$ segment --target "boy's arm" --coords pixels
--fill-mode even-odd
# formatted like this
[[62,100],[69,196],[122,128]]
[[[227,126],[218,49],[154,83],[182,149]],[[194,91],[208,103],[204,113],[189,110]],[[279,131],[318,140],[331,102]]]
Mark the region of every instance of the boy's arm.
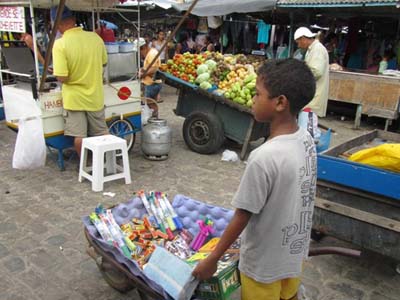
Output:
[[198,264],[192,273],[194,277],[200,280],[205,280],[212,277],[217,269],[217,263],[219,259],[225,252],[230,246],[238,237],[246,226],[252,214],[251,212],[241,209],[236,209],[234,216],[221,237],[219,242],[213,252],[205,259]]

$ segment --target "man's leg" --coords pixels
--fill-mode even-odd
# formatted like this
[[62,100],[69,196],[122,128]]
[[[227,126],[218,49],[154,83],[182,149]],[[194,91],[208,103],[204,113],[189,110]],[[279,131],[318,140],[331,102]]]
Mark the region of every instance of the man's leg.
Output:
[[75,150],[80,158],[81,155],[82,141],[83,138],[79,137],[75,137],[74,140],[74,146]]
[[74,148],[80,158],[81,153],[82,139],[87,136],[87,122],[86,113],[82,111],[72,111],[64,110],[64,135],[74,137]]
[[105,114],[104,107],[101,111],[96,111],[86,112],[88,124],[88,135],[91,136],[95,136],[106,135],[110,134],[108,128],[107,124],[105,120]]

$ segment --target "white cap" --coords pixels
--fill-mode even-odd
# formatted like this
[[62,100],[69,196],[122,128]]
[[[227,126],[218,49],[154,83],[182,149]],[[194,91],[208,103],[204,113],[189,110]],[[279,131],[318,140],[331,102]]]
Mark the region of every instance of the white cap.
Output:
[[133,43],[133,51],[138,51],[138,47],[139,45],[139,49],[146,44],[146,43],[145,39],[140,37],[139,40],[139,44],[137,38]]
[[294,40],[296,40],[304,36],[305,37],[310,38],[314,38],[316,35],[316,33],[312,33],[307,27],[301,27],[297,29],[294,34]]

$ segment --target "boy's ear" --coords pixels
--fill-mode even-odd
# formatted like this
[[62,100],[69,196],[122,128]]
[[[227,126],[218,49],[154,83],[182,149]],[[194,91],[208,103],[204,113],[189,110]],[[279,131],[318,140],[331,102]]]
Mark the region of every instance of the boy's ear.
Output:
[[286,110],[289,110],[289,102],[285,95],[281,95],[277,97],[276,108],[276,109],[278,112],[282,112]]

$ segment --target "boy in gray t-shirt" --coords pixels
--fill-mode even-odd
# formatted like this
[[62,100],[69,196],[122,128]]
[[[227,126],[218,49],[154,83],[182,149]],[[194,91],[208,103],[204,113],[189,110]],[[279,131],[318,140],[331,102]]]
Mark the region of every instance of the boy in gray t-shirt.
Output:
[[315,80],[310,70],[305,63],[294,59],[269,60],[259,68],[253,107],[254,118],[260,122],[268,122],[270,126],[270,135],[267,142],[252,152],[240,184],[232,202],[236,209],[234,216],[221,238],[215,250],[195,268],[192,275],[201,280],[210,278],[216,270],[218,260],[243,231],[241,243],[239,269],[241,274],[242,292],[242,300],[266,299],[270,300],[291,299],[296,296],[303,262],[308,253],[316,184],[316,153],[313,139],[307,131],[298,127],[296,117],[300,110],[313,98],[315,91]]

